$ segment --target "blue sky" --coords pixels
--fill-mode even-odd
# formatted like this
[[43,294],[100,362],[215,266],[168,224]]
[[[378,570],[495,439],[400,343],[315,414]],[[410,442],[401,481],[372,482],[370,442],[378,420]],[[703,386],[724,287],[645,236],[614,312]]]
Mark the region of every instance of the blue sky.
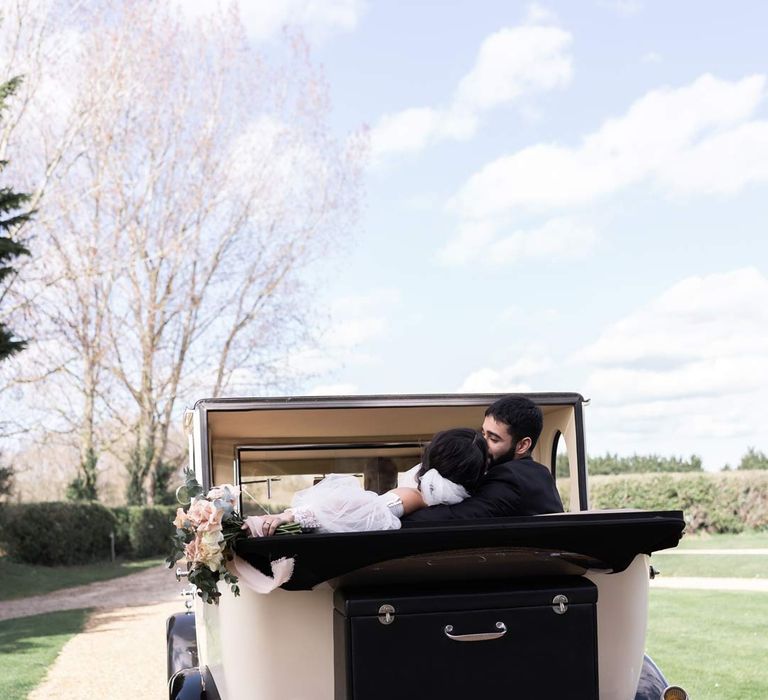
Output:
[[334,127],[341,136],[366,124],[371,128],[371,162],[367,170],[363,214],[352,241],[326,262],[319,301],[331,324],[320,349],[296,354],[295,363],[318,374],[299,389],[309,393],[370,393],[492,391],[578,391],[592,400],[587,416],[589,452],[700,454],[709,470],[736,463],[749,445],[768,451],[765,402],[768,391],[768,216],[767,3],[757,2],[594,0],[543,3],[283,0],[268,3],[242,2],[242,16],[254,42],[268,44],[283,22],[302,26],[330,83]]

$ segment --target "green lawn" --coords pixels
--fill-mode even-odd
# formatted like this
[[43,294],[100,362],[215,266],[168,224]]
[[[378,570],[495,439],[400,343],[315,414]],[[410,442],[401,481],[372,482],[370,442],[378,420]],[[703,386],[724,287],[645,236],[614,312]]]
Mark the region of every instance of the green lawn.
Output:
[[71,610],[8,620],[0,622],[0,698],[23,698],[40,683],[49,667],[53,662],[67,640],[81,631],[90,610]]
[[687,535],[683,537],[678,547],[684,549],[739,548],[768,548],[768,530],[762,531],[753,531],[736,534],[713,534]]
[[[706,554],[698,555],[692,552],[711,549],[733,550],[738,549],[768,549],[768,531],[743,533],[736,535],[703,535],[684,537],[678,548],[655,553],[652,558],[652,563],[665,576],[761,578],[768,578],[768,555],[720,554]],[[692,553],[678,554],[679,549]]]
[[121,562],[61,567],[51,567],[22,564],[10,561],[5,557],[0,557],[0,601],[47,593],[61,589],[119,577],[138,572],[150,567],[160,565],[163,560],[154,559],[126,562]]
[[647,647],[648,653],[660,667],[670,683],[682,685],[695,700],[765,700],[768,696],[768,672],[765,667],[768,651],[768,594],[761,593],[669,590],[653,589],[650,593],[650,613]]
[[768,555],[698,555],[694,554],[686,555],[662,552],[653,554],[651,560],[653,565],[665,577],[683,576],[692,577],[717,577],[757,578],[761,579],[768,578]]

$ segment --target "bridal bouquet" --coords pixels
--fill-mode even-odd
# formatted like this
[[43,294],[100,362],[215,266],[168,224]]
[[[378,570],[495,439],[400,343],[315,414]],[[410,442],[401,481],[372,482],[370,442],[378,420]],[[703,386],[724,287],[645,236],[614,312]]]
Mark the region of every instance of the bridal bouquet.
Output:
[[[179,559],[186,559],[188,570],[188,581],[196,587],[198,595],[207,603],[217,603],[220,595],[216,585],[221,579],[229,584],[234,595],[239,595],[238,577],[227,566],[234,558],[234,545],[237,540],[248,536],[248,531],[242,529],[244,518],[235,511],[240,489],[230,485],[215,487],[203,496],[202,488],[191,472],[187,472],[185,484],[177,490],[177,497],[181,503],[189,502],[189,509],[178,508],[174,524],[176,530],[172,538],[173,544],[171,553],[166,561],[171,569]],[[288,529],[277,529],[280,533],[293,531]]]

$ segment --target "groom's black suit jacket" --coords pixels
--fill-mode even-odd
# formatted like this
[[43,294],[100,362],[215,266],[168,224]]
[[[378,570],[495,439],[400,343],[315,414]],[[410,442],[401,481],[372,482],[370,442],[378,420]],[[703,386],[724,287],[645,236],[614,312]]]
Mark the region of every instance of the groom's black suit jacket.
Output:
[[553,478],[548,468],[534,461],[529,457],[494,464],[483,477],[470,497],[462,502],[454,505],[438,505],[418,510],[402,519],[404,527],[411,523],[532,515],[563,512],[563,506]]

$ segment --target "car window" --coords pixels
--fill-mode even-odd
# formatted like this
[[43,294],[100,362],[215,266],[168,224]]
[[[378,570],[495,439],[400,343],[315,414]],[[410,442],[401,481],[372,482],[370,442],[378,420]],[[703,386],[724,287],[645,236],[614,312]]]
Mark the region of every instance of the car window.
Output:
[[393,443],[306,444],[302,445],[260,445],[242,446],[237,450],[236,471],[239,475],[238,483],[242,491],[242,512],[246,515],[258,515],[267,512],[279,512],[290,506],[293,494],[316,483],[329,473],[355,475],[365,489],[381,494],[397,486],[398,475],[410,469],[419,462],[422,444],[418,442],[398,442]]

